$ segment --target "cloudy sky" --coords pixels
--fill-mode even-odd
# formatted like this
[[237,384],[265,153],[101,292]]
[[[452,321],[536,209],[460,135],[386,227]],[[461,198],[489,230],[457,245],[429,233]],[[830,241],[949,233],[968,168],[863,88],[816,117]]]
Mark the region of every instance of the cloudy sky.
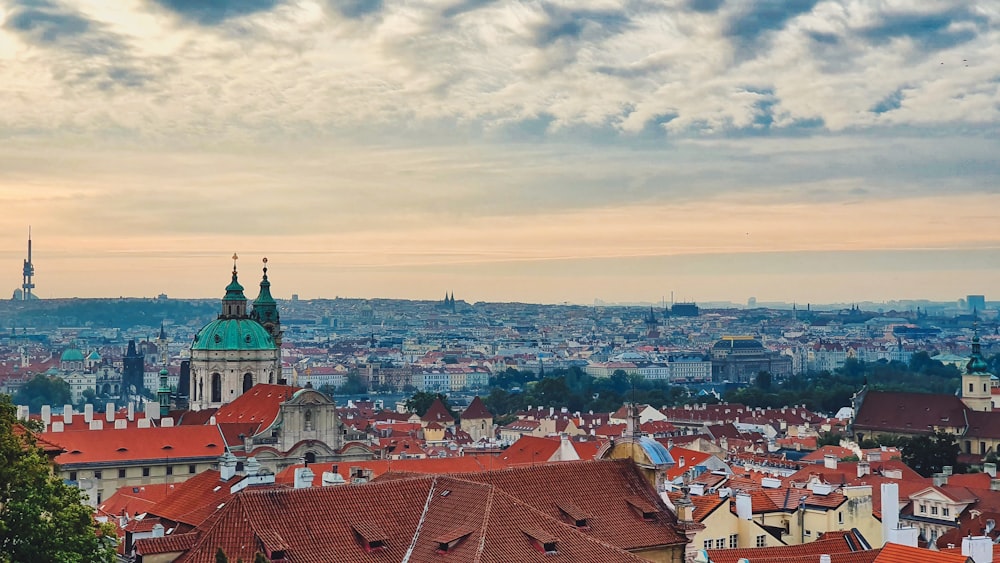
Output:
[[903,298],[955,299],[970,293],[996,293],[1000,272],[1000,3],[927,0],[0,0],[0,265],[0,295],[18,286],[28,224],[34,233],[37,293],[43,297],[149,295],[204,298],[223,294],[234,250],[240,254],[244,285],[254,285],[262,255],[269,258],[275,295],[438,298],[447,290],[466,300],[514,300],[544,302],[657,301],[664,296],[695,300],[746,299],[825,302]]

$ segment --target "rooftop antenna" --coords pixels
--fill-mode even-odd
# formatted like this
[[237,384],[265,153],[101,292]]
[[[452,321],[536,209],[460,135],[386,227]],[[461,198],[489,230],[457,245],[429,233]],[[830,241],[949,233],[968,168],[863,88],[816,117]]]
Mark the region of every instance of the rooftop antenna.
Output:
[[27,255],[27,258],[24,262],[23,267],[22,300],[27,301],[31,300],[34,296],[32,291],[35,286],[33,282],[34,268],[32,260],[32,251],[31,228],[29,224]]

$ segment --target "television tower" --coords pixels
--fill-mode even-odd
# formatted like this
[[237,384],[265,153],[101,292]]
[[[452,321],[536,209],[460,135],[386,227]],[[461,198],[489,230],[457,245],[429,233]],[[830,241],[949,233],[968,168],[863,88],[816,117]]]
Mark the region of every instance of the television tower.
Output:
[[32,261],[32,252],[31,229],[29,225],[28,248],[27,258],[24,262],[23,269],[22,296],[22,300],[27,301],[33,299],[32,291],[35,286],[32,280],[34,273],[34,267]]

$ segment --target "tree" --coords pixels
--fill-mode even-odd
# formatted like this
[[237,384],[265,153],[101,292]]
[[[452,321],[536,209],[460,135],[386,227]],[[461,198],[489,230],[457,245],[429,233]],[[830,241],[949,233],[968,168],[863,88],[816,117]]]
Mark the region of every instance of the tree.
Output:
[[229,563],[228,557],[226,555],[223,549],[220,546],[217,550],[215,557],[215,563]]
[[71,403],[71,390],[69,384],[60,377],[48,377],[39,373],[22,386],[13,399],[15,404],[28,405],[32,412],[39,412],[43,405],[60,406]]
[[952,466],[955,473],[964,473],[967,469],[964,464],[958,464],[957,459],[961,452],[960,448],[953,435],[941,431],[933,435],[912,437],[901,441],[902,455],[902,461],[924,477],[930,477],[935,473],[941,472],[944,466]]
[[365,378],[360,374],[356,372],[351,372],[348,375],[343,385],[339,387],[338,391],[342,394],[348,395],[351,394],[362,394],[368,392],[368,384]]
[[9,396],[0,394],[0,562],[37,563],[56,561],[72,563],[113,562],[116,556],[114,528],[109,524],[96,524],[92,510],[84,504],[81,490],[66,484],[52,473],[52,465],[35,443],[34,436],[16,421],[16,409]]
[[448,397],[441,393],[433,393],[422,391],[418,391],[404,402],[408,411],[416,413],[419,416],[423,416],[429,409],[435,400],[440,399],[444,406],[453,417],[457,419],[457,415],[450,406],[448,401]]
[[758,388],[764,391],[768,391],[771,389],[772,381],[772,376],[770,372],[766,371],[761,371],[757,374],[755,383]]

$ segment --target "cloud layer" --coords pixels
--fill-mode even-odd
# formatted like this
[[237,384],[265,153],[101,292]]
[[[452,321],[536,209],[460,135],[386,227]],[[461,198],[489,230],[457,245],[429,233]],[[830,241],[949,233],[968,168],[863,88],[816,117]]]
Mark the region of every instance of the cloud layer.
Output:
[[[120,0],[0,0],[0,199],[14,212],[0,226],[16,253],[24,221],[33,223],[77,252],[133,251],[123,240],[166,247],[200,241],[214,252],[243,239],[260,248],[313,238],[335,244],[372,243],[395,264],[411,265],[429,256],[476,255],[474,261],[600,259],[637,252],[644,256],[714,252],[868,251],[934,247],[977,248],[1000,245],[998,228],[975,219],[997,193],[1000,107],[1000,8],[990,3],[829,0],[665,0],[407,0]],[[751,209],[775,231],[751,249],[726,244],[730,232],[746,233],[740,209]],[[644,221],[683,224],[698,237],[679,236],[669,228],[649,232],[620,214],[643,209],[664,214]],[[489,243],[474,236],[480,225],[518,234],[497,253],[475,251]],[[891,217],[892,231],[873,231],[866,225],[893,209],[906,209],[914,220]],[[441,234],[479,242],[455,250]],[[959,217],[973,217],[975,237],[960,231]],[[837,221],[803,237],[801,230],[825,221]],[[676,221],[671,210],[680,210],[699,221]],[[932,226],[946,206],[951,219]],[[360,258],[344,266],[369,267]]]

